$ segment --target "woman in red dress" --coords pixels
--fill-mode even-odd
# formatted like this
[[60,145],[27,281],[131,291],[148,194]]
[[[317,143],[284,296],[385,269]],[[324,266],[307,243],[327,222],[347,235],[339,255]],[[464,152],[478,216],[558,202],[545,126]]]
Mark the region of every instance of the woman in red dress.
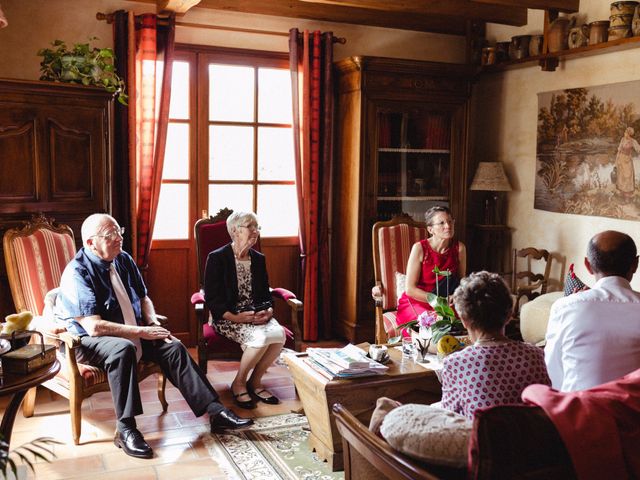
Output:
[[436,278],[433,271],[436,266],[441,270],[449,270],[451,274],[450,278],[439,276],[439,282],[437,293],[441,296],[451,295],[459,283],[460,279],[466,275],[466,249],[463,243],[454,239],[455,229],[455,221],[452,217],[449,208],[442,206],[433,206],[425,214],[425,220],[429,237],[414,244],[408,260],[406,272],[406,290],[398,300],[397,319],[397,324],[401,325],[416,319],[420,313],[433,308],[427,303],[427,292],[436,293]]

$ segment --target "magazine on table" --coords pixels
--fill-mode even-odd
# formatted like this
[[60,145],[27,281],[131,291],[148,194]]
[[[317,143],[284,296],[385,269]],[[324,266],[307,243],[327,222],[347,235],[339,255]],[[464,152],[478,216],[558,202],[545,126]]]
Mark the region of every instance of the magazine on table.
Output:
[[341,378],[352,378],[383,374],[387,373],[388,367],[367,357],[365,352],[352,344],[349,344],[342,348],[308,348],[306,351],[309,356],[307,364],[327,377],[330,375]]

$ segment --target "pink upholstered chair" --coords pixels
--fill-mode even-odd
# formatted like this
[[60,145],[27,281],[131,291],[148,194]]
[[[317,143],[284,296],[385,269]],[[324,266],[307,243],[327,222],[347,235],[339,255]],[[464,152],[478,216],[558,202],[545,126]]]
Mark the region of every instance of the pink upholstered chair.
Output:
[[[212,359],[236,359],[241,357],[242,352],[238,344],[217,333],[210,321],[210,314],[204,301],[204,273],[207,257],[210,252],[225,245],[231,241],[226,224],[226,220],[233,210],[228,209],[222,209],[214,216],[198,220],[194,225],[200,290],[192,295],[191,300],[196,312],[197,324],[197,343],[198,363],[203,372],[207,373],[207,360]],[[298,312],[302,311],[302,304],[291,291],[281,288],[272,288],[271,292],[274,299],[280,299],[286,301],[291,310],[291,320],[290,329],[285,327],[287,331],[287,339],[285,347],[300,351],[301,333],[299,326]],[[253,249],[260,251],[259,239]]]
[[[47,342],[59,346],[62,341],[65,345],[66,355],[58,354],[61,365],[60,372],[52,379],[42,385],[68,399],[69,398],[72,433],[75,444],[79,444],[81,429],[81,406],[84,399],[97,392],[109,390],[106,374],[102,369],[76,362],[74,350],[79,346],[79,339],[67,332],[54,333],[54,322],[51,312],[58,290],[63,270],[76,253],[73,233],[70,227],[63,225],[54,226],[53,219],[49,220],[41,214],[35,216],[21,229],[16,228],[7,230],[3,239],[4,252],[8,278],[15,307],[17,312],[30,311],[36,317],[31,327],[44,333]],[[168,410],[164,392],[166,380],[159,367],[155,363],[140,362],[138,372],[140,381],[153,373],[158,374],[158,396],[164,411]],[[36,389],[32,388],[28,393],[23,403],[23,413],[25,417],[32,417],[35,407]]]
[[[375,332],[376,338],[376,343],[384,343],[391,337],[398,335],[396,317],[397,304],[399,290],[404,291],[404,277],[411,248],[414,243],[425,238],[427,234],[426,226],[421,222],[416,222],[408,214],[402,214],[387,221],[376,222],[373,226],[372,232],[375,285],[372,290],[372,296],[375,302],[376,320]],[[397,283],[402,280],[401,286]]]

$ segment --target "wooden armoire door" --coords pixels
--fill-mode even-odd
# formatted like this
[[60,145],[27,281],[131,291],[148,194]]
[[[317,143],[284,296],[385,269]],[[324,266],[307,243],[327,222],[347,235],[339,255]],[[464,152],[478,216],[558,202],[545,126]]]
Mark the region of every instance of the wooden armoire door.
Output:
[[[98,211],[111,213],[112,183],[111,127],[112,119],[112,95],[101,89],[57,83],[10,80],[0,80],[0,234],[13,227],[19,226],[34,213],[41,212],[61,223],[69,225],[73,229],[77,246],[81,246],[80,226],[85,217]],[[0,270],[0,317],[15,311],[7,281],[5,265],[2,260]]]
[[457,221],[457,236],[464,241],[465,235],[466,211],[468,104],[471,92],[472,69],[466,65],[426,62],[370,57],[352,57],[335,63],[338,76],[336,155],[333,181],[332,252],[332,310],[335,314],[333,328],[336,334],[353,342],[374,340],[375,318],[371,289],[374,283],[372,248],[372,225],[379,220],[386,220],[402,212],[410,214],[416,221],[424,221],[423,212],[432,205],[448,205]]

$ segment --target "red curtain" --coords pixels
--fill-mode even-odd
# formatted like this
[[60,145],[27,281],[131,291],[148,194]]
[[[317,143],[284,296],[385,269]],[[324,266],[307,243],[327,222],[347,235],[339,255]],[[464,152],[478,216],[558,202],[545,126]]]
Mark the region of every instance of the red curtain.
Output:
[[298,197],[300,228],[300,243],[302,268],[304,309],[303,338],[308,341],[318,340],[320,332],[326,339],[331,336],[330,297],[330,265],[329,234],[331,173],[333,146],[333,46],[334,38],[331,32],[322,33],[318,31],[301,33],[296,29],[290,29],[289,54],[292,80],[294,145],[296,166],[296,182]]
[[[171,87],[171,78],[175,39],[175,15],[160,19],[156,14],[144,14],[136,17],[130,12],[116,12],[114,29],[116,52],[125,52],[127,60],[126,65],[121,56],[119,63],[126,73],[129,101],[127,114],[116,112],[116,135],[120,132],[121,145],[116,144],[116,159],[115,172],[128,172],[128,192],[130,211],[131,251],[139,267],[144,271],[147,266],[160,190],[167,133]],[[127,125],[127,149],[124,148],[124,124]]]

